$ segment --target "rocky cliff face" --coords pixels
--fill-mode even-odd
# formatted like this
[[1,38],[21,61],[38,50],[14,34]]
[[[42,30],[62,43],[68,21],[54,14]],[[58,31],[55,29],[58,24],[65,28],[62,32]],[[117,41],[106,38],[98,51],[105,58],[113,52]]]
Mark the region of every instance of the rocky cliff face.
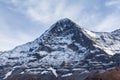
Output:
[[[120,50],[120,33],[119,35],[120,30],[117,30],[110,33],[102,32],[97,32],[89,31],[85,29],[82,28],[69,19],[62,19],[57,22],[50,27],[45,33],[35,40],[26,44],[18,46],[12,50],[6,52],[2,52],[0,56],[0,78],[1,80],[6,79],[18,78],[19,76],[24,77],[28,76],[29,75],[33,75],[30,77],[35,77],[36,79],[35,80],[41,79],[38,77],[42,76],[43,78],[47,78],[48,76],[48,80],[51,76],[53,76],[57,79],[68,80],[69,77],[73,77],[72,78],[77,76],[78,78],[73,80],[77,80],[80,76],[81,80],[82,80],[86,78],[93,70],[105,70],[112,67],[119,66]],[[12,79],[15,80],[20,80],[18,79]]]

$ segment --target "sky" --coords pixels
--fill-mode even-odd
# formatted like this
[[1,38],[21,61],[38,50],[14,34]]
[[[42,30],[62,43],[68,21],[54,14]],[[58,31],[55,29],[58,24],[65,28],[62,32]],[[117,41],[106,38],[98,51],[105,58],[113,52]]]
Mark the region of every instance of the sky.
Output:
[[24,44],[25,43],[32,41],[38,37],[45,32],[45,30],[49,29],[51,25],[55,23],[57,21],[64,18],[68,18],[75,22],[79,25],[84,28],[92,31],[96,31],[109,32],[120,28],[120,0],[0,0],[0,51],[3,51],[13,49],[15,46]]

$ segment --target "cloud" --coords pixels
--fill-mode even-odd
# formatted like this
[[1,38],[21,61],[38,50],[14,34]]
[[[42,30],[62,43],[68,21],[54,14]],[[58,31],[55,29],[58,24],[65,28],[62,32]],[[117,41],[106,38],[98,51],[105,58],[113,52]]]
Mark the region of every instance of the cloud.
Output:
[[[25,43],[34,39],[34,37],[32,37],[28,34],[25,33],[27,32],[21,32],[18,27],[19,26],[15,24],[18,22],[16,20],[13,19],[15,18],[10,15],[6,15],[7,12],[3,11],[4,12],[0,12],[0,51],[8,50],[12,49],[17,45],[19,45]],[[12,21],[13,21],[14,25],[11,25],[9,21],[9,18],[11,22]],[[1,11],[3,10],[1,9],[0,9]],[[13,18],[10,18],[11,16]],[[14,21],[15,21],[16,21],[15,23]]]
[[2,34],[0,34],[0,51],[3,51],[13,49],[16,45],[20,45],[27,42],[28,41],[33,39],[28,35],[22,34],[16,36],[18,37],[14,38],[13,37]]
[[22,11],[25,15],[29,17],[31,20],[40,22],[42,24],[47,24],[49,25],[62,18],[66,18],[67,17],[72,19],[76,19],[80,13],[82,13],[83,6],[80,6],[80,4],[70,4],[70,1],[68,0],[60,0],[62,1],[54,0],[35,0],[37,1],[31,0],[24,1],[22,0],[11,0],[11,2],[17,9],[18,10]]
[[120,24],[119,22],[120,20],[119,13],[115,13],[111,14],[107,16],[104,18],[103,19],[96,27],[96,29],[99,28],[99,31],[103,31],[103,33],[106,29],[107,32],[112,31],[118,28],[119,28]]
[[120,9],[120,0],[112,0],[108,1],[104,4],[109,7],[110,6],[116,7],[116,8]]
[[98,23],[100,18],[98,17],[100,17],[99,14],[100,16],[99,10],[99,6],[97,6],[97,3],[99,2],[93,2],[96,4],[94,4],[91,2],[87,3],[87,1],[80,0],[80,1],[77,0],[77,2],[73,2],[72,0],[60,0],[62,1],[54,0],[35,0],[37,1],[31,0],[24,1],[22,0],[11,0],[11,2],[8,2],[14,5],[14,7],[13,8],[21,12],[28,17],[28,18],[34,22],[38,22],[39,23],[46,26],[50,26],[51,24],[56,23],[54,22],[62,18],[69,18],[71,19],[82,26],[85,27],[90,26],[87,28],[94,26]]
[[109,13],[104,17],[102,19],[96,26],[95,29],[97,29],[97,31],[104,31],[102,32],[106,31],[104,32],[109,32],[114,30],[120,28],[120,22],[119,24],[120,19],[120,15],[119,17],[120,11],[120,0],[110,0],[105,2],[106,10],[107,8]]
[[[54,0],[26,0],[28,1],[22,0],[10,0],[7,2],[15,6],[12,8],[15,9],[20,12],[21,12],[25,15],[31,20],[34,22],[37,22],[46,26],[48,26],[52,24],[56,21],[62,18],[66,18],[66,17],[71,19],[79,24],[83,26],[91,26],[95,25],[98,20],[99,22],[99,18],[98,18],[100,13],[99,12],[99,6],[97,4],[99,3],[99,0],[98,1],[94,1],[94,5],[92,2],[89,2],[89,5],[87,1],[81,0],[74,1],[70,0],[60,0],[62,1]],[[93,19],[97,18],[96,19],[96,20]]]
[[95,31],[112,31],[115,29],[119,28],[120,25],[119,24],[120,19],[119,12],[120,14],[119,8],[120,3],[119,0],[90,0],[92,1],[84,0],[75,0],[77,1],[71,0],[28,0],[0,0],[0,40],[0,50],[10,49],[20,44],[22,44],[35,39],[37,37],[38,37],[47,29],[54,23],[58,20],[62,18],[66,18],[66,17],[71,19],[81,26],[87,29]]
[[[117,5],[118,7],[119,1],[119,0],[102,1],[100,0],[95,1],[93,0],[90,2],[89,2],[86,0],[79,0],[75,1],[69,0],[60,0],[62,1],[54,0],[26,0],[28,1],[22,0],[10,0],[6,2],[9,3],[13,5],[12,8],[22,13],[26,16],[31,20],[34,22],[32,23],[36,22],[43,25],[48,26],[49,26],[55,22],[56,21],[62,18],[66,18],[66,17],[71,19],[76,22],[82,26],[90,29],[93,30],[92,28],[93,28],[101,24],[102,26],[103,21],[105,21],[107,17],[108,16],[112,14],[110,13],[116,13],[117,9],[116,10],[115,12],[108,7],[115,5]],[[97,28],[96,27],[97,31],[98,31],[102,30]]]
[[[10,27],[6,25],[8,24],[4,22],[4,24],[3,22],[1,26],[4,26],[5,28],[0,27],[0,51],[9,50],[14,48],[15,46],[23,44],[29,41],[32,41],[34,38],[29,35],[29,34],[18,32],[15,34],[11,34],[11,31],[13,31],[8,28]],[[1,23],[0,22],[0,24],[1,24]]]

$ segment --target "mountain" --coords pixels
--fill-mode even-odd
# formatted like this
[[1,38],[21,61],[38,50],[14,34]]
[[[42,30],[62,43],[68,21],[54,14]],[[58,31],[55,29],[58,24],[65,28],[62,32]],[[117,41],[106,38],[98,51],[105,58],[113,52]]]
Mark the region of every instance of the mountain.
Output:
[[[0,53],[0,79],[3,80],[3,79],[10,80],[21,80],[26,78],[26,80],[27,80],[28,76],[32,76],[28,79],[37,80],[45,80],[51,80],[55,79],[60,80],[68,80],[72,78],[75,78],[72,80],[78,80],[76,79],[80,78],[80,80],[84,80],[89,75],[94,73],[97,71],[105,71],[106,69],[110,69],[117,66],[117,68],[120,64],[120,36],[120,29],[116,30],[112,32],[96,32],[87,30],[82,28],[78,25],[69,19],[65,18],[58,21],[54,24],[38,38],[31,42],[18,46],[12,50]],[[21,79],[18,78],[21,76]],[[32,79],[33,78],[38,78],[36,79]]]

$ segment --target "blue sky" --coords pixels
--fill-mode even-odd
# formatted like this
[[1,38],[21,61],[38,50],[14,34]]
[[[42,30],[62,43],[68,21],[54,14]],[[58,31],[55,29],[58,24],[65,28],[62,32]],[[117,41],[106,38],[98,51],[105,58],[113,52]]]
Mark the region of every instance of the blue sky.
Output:
[[38,37],[47,29],[54,23],[58,20],[64,18],[69,18],[71,19],[82,27],[93,31],[108,31],[106,32],[112,31],[116,29],[120,28],[120,0],[0,0],[0,50],[9,50],[15,47],[15,46],[20,45],[33,40]]

